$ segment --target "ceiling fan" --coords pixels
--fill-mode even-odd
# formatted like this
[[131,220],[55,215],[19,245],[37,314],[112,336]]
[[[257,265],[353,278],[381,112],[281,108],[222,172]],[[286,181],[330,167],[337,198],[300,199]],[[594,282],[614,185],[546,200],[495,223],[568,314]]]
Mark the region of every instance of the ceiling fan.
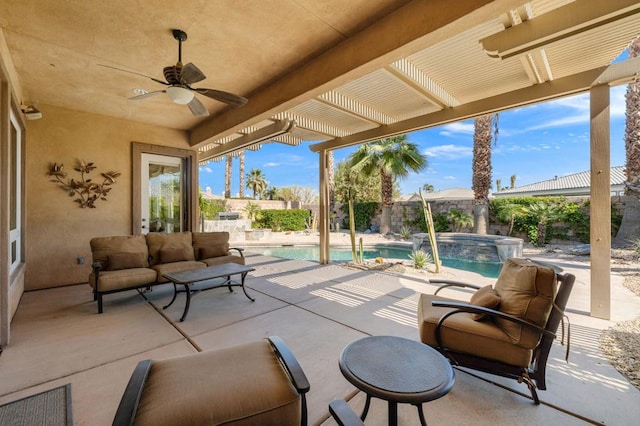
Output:
[[213,89],[191,87],[191,85],[207,78],[198,67],[192,63],[182,64],[181,54],[182,52],[182,42],[187,41],[187,34],[183,31],[175,28],[172,32],[173,36],[178,42],[178,62],[174,65],[164,67],[163,74],[166,81],[161,80],[139,73],[109,66],[100,64],[102,66],[146,77],[153,81],[168,86],[164,89],[145,93],[129,98],[130,101],[139,101],[162,93],[166,93],[170,97],[172,101],[178,104],[187,105],[192,113],[196,116],[208,116],[209,112],[204,105],[195,95],[197,93],[230,105],[234,107],[240,107],[246,104],[248,100],[244,97],[227,92]]

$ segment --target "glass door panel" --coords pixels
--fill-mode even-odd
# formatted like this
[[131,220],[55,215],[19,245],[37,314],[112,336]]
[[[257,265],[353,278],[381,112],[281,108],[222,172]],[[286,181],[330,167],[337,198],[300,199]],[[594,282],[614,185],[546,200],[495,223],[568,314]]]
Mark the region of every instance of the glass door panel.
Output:
[[176,157],[142,153],[142,160],[141,217],[143,234],[150,232],[162,232],[166,233],[181,232],[184,228],[183,218],[184,206],[184,174],[183,159]]

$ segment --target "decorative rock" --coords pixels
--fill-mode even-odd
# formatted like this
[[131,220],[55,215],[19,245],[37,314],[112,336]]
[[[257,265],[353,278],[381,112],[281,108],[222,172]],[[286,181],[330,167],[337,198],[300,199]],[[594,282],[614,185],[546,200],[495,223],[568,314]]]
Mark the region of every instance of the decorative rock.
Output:
[[580,255],[589,255],[590,253],[590,244],[580,244],[574,246],[569,250],[571,254]]

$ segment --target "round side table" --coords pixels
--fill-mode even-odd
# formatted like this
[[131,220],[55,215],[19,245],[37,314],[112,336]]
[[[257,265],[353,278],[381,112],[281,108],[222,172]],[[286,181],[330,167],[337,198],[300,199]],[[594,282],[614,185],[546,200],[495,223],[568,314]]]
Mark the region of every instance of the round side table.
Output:
[[365,406],[360,418],[364,420],[368,412],[371,398],[375,397],[388,401],[388,425],[397,425],[397,403],[408,403],[417,407],[421,424],[426,426],[422,403],[437,399],[447,394],[454,384],[454,372],[446,358],[429,346],[417,341],[393,336],[371,336],[353,342],[344,348],[340,356],[339,364],[341,372],[348,381],[367,394]]

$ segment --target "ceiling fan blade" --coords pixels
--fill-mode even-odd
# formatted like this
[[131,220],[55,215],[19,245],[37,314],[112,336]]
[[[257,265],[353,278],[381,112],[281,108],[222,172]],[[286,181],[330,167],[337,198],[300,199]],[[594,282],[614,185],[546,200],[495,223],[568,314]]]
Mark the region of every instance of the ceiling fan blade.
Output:
[[182,67],[181,74],[181,83],[189,85],[206,79],[205,74],[196,66],[192,63],[188,63]]
[[155,96],[162,93],[166,93],[166,91],[164,90],[157,90],[159,91],[154,91],[143,94],[129,98],[127,99],[130,101],[138,101],[151,97]]
[[245,105],[249,100],[241,96],[219,90],[202,88],[194,88],[194,90],[201,94],[218,101],[223,102],[235,107],[240,107]]
[[192,113],[196,116],[203,117],[209,116],[209,113],[207,109],[201,101],[200,101],[195,97],[187,104]]
[[141,73],[111,66],[103,64],[96,64],[99,66],[127,73],[144,77],[148,78],[155,82],[165,85],[169,85],[169,83]]

